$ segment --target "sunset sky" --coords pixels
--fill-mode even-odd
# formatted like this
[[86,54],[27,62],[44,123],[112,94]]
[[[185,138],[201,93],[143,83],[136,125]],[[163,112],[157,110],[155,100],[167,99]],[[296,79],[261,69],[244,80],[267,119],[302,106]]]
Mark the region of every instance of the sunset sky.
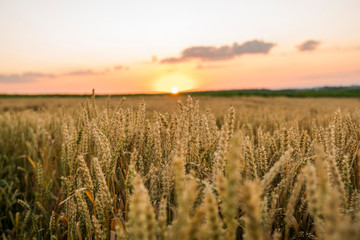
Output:
[[360,85],[360,1],[356,0],[256,1],[204,1],[200,0],[164,1],[119,1],[64,0],[60,1],[32,0],[0,0],[0,93],[90,93],[94,87],[97,93],[115,93],[170,92],[173,87],[182,90],[210,90],[264,88],[275,89],[326,86],[337,86]]

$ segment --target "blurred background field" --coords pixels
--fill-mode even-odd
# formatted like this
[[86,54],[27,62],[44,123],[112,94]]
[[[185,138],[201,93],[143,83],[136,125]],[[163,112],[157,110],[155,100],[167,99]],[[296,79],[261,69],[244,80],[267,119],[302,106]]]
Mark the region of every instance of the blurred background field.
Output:
[[[193,96],[193,100],[201,103],[199,107],[202,111],[209,110],[220,118],[224,115],[229,107],[233,105],[239,116],[244,116],[251,119],[260,121],[267,120],[281,122],[285,120],[304,120],[317,115],[324,115],[332,114],[337,108],[341,108],[344,112],[353,113],[360,107],[360,98],[335,98],[331,97],[325,98],[300,98],[278,97],[240,96],[225,97],[219,96]],[[45,111],[55,112],[61,109],[66,110],[75,109],[86,103],[87,97],[16,97],[14,98],[0,98],[0,112],[15,111],[13,112],[26,111],[34,111],[38,112]],[[115,108],[120,102],[124,108],[137,108],[140,102],[146,101],[147,116],[151,115],[154,111],[171,113],[178,110],[178,102],[186,100],[187,95],[181,95],[177,96],[169,95],[135,95],[131,96],[103,96],[95,98],[99,107],[104,107],[109,103]]]

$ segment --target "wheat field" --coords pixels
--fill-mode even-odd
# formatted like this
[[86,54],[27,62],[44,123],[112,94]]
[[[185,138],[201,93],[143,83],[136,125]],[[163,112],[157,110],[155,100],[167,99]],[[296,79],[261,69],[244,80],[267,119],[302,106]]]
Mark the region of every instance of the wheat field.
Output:
[[165,96],[98,99],[94,95],[89,99],[0,99],[0,230],[2,239],[179,239],[183,240],[198,239],[360,239],[360,100],[327,98],[312,99],[244,97],[225,98],[217,97],[185,97]]

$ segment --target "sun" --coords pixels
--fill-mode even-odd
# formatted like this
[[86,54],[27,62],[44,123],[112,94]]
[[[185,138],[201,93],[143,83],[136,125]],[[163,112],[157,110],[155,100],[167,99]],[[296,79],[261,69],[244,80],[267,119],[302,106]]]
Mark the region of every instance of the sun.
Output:
[[173,87],[171,90],[172,95],[173,94],[177,94],[179,91],[180,90],[176,87]]

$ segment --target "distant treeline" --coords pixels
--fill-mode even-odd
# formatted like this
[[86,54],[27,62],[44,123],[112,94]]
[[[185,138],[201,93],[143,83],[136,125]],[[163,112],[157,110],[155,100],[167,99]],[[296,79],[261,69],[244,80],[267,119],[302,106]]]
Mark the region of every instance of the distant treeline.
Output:
[[297,89],[275,90],[260,89],[242,90],[216,91],[198,92],[191,93],[191,95],[196,96],[224,96],[228,97],[237,96],[252,96],[275,97],[279,96],[292,97],[360,97],[360,87],[323,87],[325,88],[309,89]]
[[[276,90],[260,89],[238,90],[210,91],[188,92],[182,92],[178,95],[207,96],[222,97],[247,96],[277,97],[283,96],[286,97],[355,97],[360,98],[360,86],[352,86],[350,87],[328,87],[305,89],[294,89]],[[41,98],[45,97],[49,98],[80,98],[91,97],[91,94],[38,94],[34,95],[30,94],[0,94],[0,98]],[[136,97],[153,96],[172,95],[169,93],[159,93],[157,94],[112,94],[111,97]],[[95,95],[98,97],[106,97],[110,95]]]

